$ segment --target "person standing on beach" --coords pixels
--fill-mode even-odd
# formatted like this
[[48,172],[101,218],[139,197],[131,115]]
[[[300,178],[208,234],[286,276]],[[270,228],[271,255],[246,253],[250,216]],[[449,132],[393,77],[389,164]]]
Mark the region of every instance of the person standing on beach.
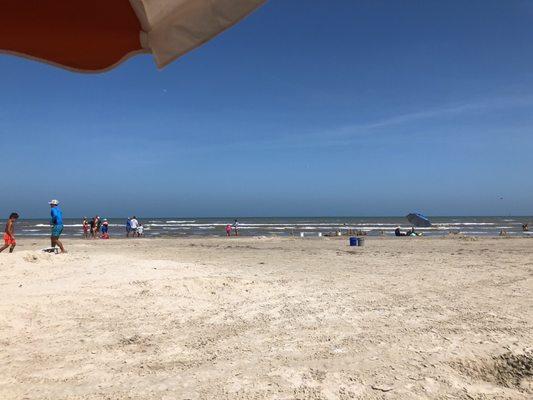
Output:
[[238,230],[239,224],[238,220],[236,218],[233,224],[233,227],[235,236],[239,236]]
[[17,213],[11,213],[8,220],[6,224],[4,235],[4,245],[0,249],[0,253],[9,247],[9,253],[13,252],[16,245],[16,242],[14,234],[14,225],[19,216]]
[[95,222],[96,226],[96,237],[100,237],[101,228],[102,222],[99,216],[96,216]]
[[59,207],[59,200],[50,200],[49,204],[51,208],[51,227],[52,225],[51,234],[51,247],[55,249],[56,245],[61,249],[61,253],[67,253],[63,246],[59,238],[62,233],[63,229],[63,218],[61,209]]
[[225,230],[226,232],[226,236],[229,237],[231,236],[232,226],[232,225],[228,223],[226,226]]
[[94,239],[98,238],[101,224],[99,216],[95,216],[91,221],[91,237]]
[[90,228],[87,218],[88,217],[84,217],[83,220],[83,234],[85,239],[88,239],[89,235],[89,228]]
[[102,234],[101,238],[104,239],[109,239],[109,224],[107,220],[108,219],[104,219],[102,225],[102,230],[101,228]]
[[90,226],[90,234],[92,238],[95,238],[95,218],[93,217],[90,222],[89,224]]
[[135,216],[133,216],[130,221],[130,225],[132,233],[132,237],[135,237],[137,233],[137,229],[139,225],[139,223]]
[[127,219],[126,226],[126,236],[129,237],[131,230],[131,218],[128,217]]

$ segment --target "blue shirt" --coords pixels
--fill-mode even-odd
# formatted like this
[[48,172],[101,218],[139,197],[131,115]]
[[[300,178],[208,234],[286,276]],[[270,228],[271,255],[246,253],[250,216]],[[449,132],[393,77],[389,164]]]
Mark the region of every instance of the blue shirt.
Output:
[[51,208],[51,221],[52,225],[63,225],[62,214],[62,212],[58,206]]

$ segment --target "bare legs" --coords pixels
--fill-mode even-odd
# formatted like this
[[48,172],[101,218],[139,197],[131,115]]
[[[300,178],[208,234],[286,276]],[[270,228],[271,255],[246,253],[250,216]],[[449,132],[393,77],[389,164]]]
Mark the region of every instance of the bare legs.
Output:
[[58,237],[51,237],[51,247],[55,247],[56,245],[60,248],[61,252],[62,253],[66,253],[66,251],[63,246],[61,242]]
[[9,247],[10,247],[9,252],[10,253],[12,253],[13,252],[16,245],[15,244],[9,245],[10,244],[6,244],[0,248],[0,253],[2,252]]

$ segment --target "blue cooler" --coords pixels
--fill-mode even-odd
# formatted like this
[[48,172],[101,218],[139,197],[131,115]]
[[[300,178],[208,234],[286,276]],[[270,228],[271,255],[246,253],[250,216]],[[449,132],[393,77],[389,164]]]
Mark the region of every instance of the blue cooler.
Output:
[[356,237],[350,237],[350,246],[358,246],[358,238]]

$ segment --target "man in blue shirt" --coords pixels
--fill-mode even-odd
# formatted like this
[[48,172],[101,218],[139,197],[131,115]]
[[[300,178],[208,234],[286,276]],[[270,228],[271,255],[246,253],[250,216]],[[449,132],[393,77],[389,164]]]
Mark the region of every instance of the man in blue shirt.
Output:
[[62,244],[59,240],[59,238],[63,230],[63,221],[62,212],[58,205],[59,205],[58,200],[50,200],[49,204],[51,208],[51,223],[52,228],[51,237],[51,247],[59,246],[62,253],[66,252]]

